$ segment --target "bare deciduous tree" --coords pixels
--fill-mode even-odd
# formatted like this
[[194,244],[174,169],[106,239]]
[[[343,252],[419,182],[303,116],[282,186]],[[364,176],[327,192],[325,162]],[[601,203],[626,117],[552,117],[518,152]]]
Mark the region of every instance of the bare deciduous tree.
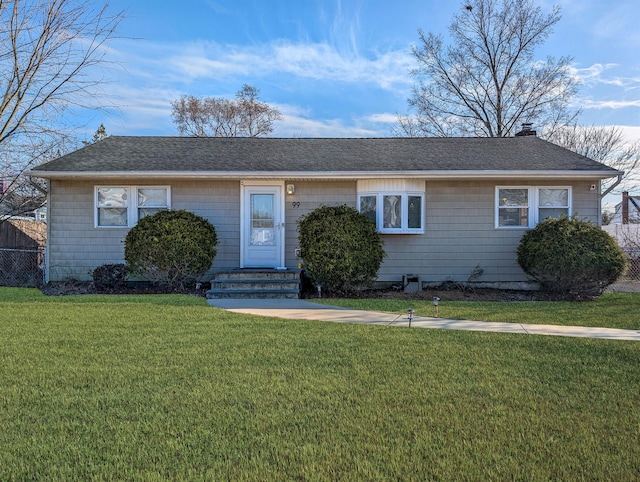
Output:
[[[551,129],[543,129],[541,136],[549,141],[621,171],[625,172],[624,182],[621,186],[640,182],[640,177],[638,170],[640,163],[640,141],[633,142],[627,142],[624,137],[622,129],[617,126],[584,126],[572,125],[563,127],[558,127]],[[602,187],[604,192],[618,180],[615,179],[604,180]],[[619,194],[625,188],[613,189],[612,193]]]
[[568,111],[568,101],[576,94],[577,80],[570,74],[570,57],[536,59],[535,49],[545,41],[560,18],[559,6],[553,7],[550,14],[545,14],[530,0],[471,0],[464,3],[461,12],[455,15],[449,27],[451,42],[447,47],[442,36],[419,31],[419,43],[411,50],[419,65],[412,73],[416,81],[408,104],[416,115],[400,116],[394,130],[396,134],[408,136],[478,136],[499,137],[510,136],[523,122],[531,122],[537,125],[566,125],[578,114]]
[[88,0],[0,0],[0,126],[0,175],[9,187],[0,198],[0,206],[12,190],[24,190],[33,185],[21,175],[34,165],[50,159],[61,153],[61,149],[68,137],[65,115],[74,109],[95,105],[99,87],[104,81],[96,69],[104,64],[105,43],[114,36],[116,28],[123,17],[123,13],[110,14],[106,3],[98,8]]
[[259,90],[254,87],[244,84],[241,90],[236,93],[236,98],[232,100],[223,98],[184,96],[172,102],[172,118],[181,135],[186,135],[198,137],[257,137],[269,135],[274,130],[273,123],[283,118],[278,109],[258,100]]

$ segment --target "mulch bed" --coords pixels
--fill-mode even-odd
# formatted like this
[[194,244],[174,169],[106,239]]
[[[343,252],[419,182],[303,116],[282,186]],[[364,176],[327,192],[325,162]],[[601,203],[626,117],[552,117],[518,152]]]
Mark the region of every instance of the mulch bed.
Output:
[[73,295],[94,294],[186,294],[206,296],[206,289],[202,288],[196,292],[194,289],[190,290],[169,290],[150,285],[128,285],[113,289],[105,290],[96,290],[92,282],[86,282],[71,280],[59,282],[51,282],[40,288],[41,292],[46,295],[55,296]]
[[[419,292],[405,292],[401,290],[390,289],[365,290],[349,297],[388,299],[413,300],[422,300],[431,301],[434,296],[449,301],[499,301],[503,302],[524,301],[548,301],[558,299],[550,294],[537,291],[515,290],[504,290],[484,288],[467,288],[459,286],[434,289],[425,289]],[[41,288],[43,294],[53,296],[92,294],[162,294],[173,293],[205,296],[208,286],[204,284],[200,290],[165,290],[152,286],[130,285],[107,291],[97,291],[91,282],[66,281],[62,282],[51,282]],[[332,298],[325,295],[324,298]]]
[[419,292],[404,292],[400,290],[369,290],[361,292],[357,297],[362,298],[394,299],[405,300],[423,300],[431,302],[434,297],[449,301],[495,301],[502,302],[525,301],[548,301],[558,299],[552,295],[544,292],[524,290],[507,290],[484,288],[460,288],[434,288],[424,289]]

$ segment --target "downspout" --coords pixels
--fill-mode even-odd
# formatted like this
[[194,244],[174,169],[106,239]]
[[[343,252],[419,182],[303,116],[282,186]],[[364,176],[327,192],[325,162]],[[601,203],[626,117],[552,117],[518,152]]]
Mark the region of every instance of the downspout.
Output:
[[44,282],[45,284],[49,283],[50,279],[50,259],[49,255],[50,251],[51,229],[51,225],[49,211],[51,204],[51,190],[50,186],[51,184],[51,180],[47,178],[46,183],[47,187],[46,191],[47,201],[47,208],[48,212],[47,217],[47,239],[46,244],[44,250]]
[[601,199],[603,198],[607,195],[615,188],[620,184],[625,173],[623,172],[617,175],[618,178],[616,182],[609,187],[604,193],[601,193]]
[[617,180],[603,193],[601,193],[599,202],[598,211],[598,224],[602,226],[602,201],[606,195],[607,195],[622,182],[622,179],[624,175],[624,172],[622,172],[617,175]]

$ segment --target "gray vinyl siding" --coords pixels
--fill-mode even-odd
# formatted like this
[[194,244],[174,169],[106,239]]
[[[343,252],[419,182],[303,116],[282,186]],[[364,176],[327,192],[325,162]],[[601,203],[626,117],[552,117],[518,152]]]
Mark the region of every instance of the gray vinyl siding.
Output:
[[94,225],[94,183],[61,181],[51,180],[48,213],[49,232],[48,245],[49,280],[56,281],[71,279],[86,280],[91,278],[91,271],[101,264],[123,262],[122,246],[123,230],[95,230]]
[[236,181],[211,181],[205,182],[181,181],[172,183],[172,209],[183,209],[194,213],[208,220],[215,226],[218,239],[217,252],[212,268],[204,278],[210,277],[215,270],[233,269],[239,267],[240,253],[239,245],[240,233],[240,183]]
[[[92,271],[101,264],[124,263],[124,240],[129,228],[94,228],[94,185],[129,185],[125,182],[117,181],[76,182],[52,180],[50,185],[49,208],[49,280],[54,281],[69,279],[90,280]],[[218,237],[217,255],[208,276],[216,269],[238,268],[239,264],[240,202],[240,185],[238,181],[175,181],[170,183],[172,209],[185,209],[204,217],[215,225]],[[135,185],[166,185],[166,182],[137,182]]]
[[[530,182],[521,179],[505,181],[430,181],[426,181],[425,234],[404,234],[382,235],[387,255],[379,274],[380,282],[400,281],[405,274],[419,275],[424,283],[437,283],[446,280],[466,282],[476,266],[485,271],[477,281],[491,283],[524,282],[526,277],[517,264],[515,252],[524,230],[495,229],[495,186],[572,186],[573,213],[596,224],[599,220],[600,204],[599,191],[589,191],[589,186],[598,180],[571,182],[554,179],[548,182]],[[51,181],[50,185],[49,206],[49,279],[53,281],[68,279],[89,280],[93,269],[103,264],[124,262],[124,241],[128,228],[94,228],[94,185],[126,185],[119,181]],[[238,268],[240,264],[240,181],[207,181],[139,182],[134,185],[171,185],[172,209],[186,209],[206,218],[216,226],[219,241],[217,257],[205,279],[218,270]],[[357,196],[356,181],[310,181],[286,180],[284,184],[295,183],[295,195],[285,195],[285,259],[287,267],[294,268],[302,261],[295,256],[297,241],[297,219],[319,206],[344,204],[355,207]]]
[[331,181],[315,181],[311,182],[293,181],[287,181],[286,185],[294,183],[296,190],[295,195],[285,195],[285,224],[286,228],[285,251],[285,262],[287,267],[296,267],[302,260],[295,256],[295,250],[298,246],[297,222],[300,217],[307,214],[320,206],[334,206],[344,204],[356,208],[356,181],[339,182]]
[[483,274],[476,281],[490,283],[515,283],[526,282],[527,278],[518,265],[516,251],[521,237],[525,229],[495,229],[495,189],[496,185],[509,186],[572,186],[573,213],[596,224],[599,219],[600,202],[598,192],[589,190],[590,183],[584,181],[579,183],[557,180],[533,183],[525,180],[511,180],[496,182],[426,182],[426,216],[425,233],[421,235],[383,235],[387,257],[379,274],[380,281],[400,281],[403,274],[419,275],[424,283],[437,283],[447,280],[458,282],[466,282],[477,267],[483,270]]

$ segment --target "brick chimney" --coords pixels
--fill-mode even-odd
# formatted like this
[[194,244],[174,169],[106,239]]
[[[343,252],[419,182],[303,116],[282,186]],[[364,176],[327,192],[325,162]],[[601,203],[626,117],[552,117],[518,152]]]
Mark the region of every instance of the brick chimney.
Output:
[[536,131],[532,129],[532,123],[523,123],[522,126],[521,131],[516,133],[515,135],[516,137],[525,136],[536,136]]
[[626,190],[622,194],[622,203],[621,210],[622,224],[629,224],[629,194]]

